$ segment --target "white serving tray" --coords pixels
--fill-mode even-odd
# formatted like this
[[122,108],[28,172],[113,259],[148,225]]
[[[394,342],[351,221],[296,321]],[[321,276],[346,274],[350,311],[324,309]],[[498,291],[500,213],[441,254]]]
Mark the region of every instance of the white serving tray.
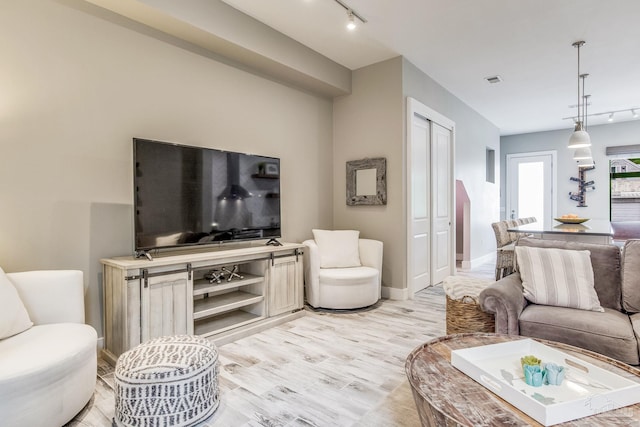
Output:
[[[640,383],[635,382],[531,339],[513,341],[452,351],[451,356],[452,365],[485,387],[542,424],[548,426],[619,408],[640,402]],[[525,383],[520,358],[527,355],[532,355],[542,360],[543,364],[549,362],[564,366],[567,371],[564,380],[560,386],[544,385],[540,387],[529,386]]]

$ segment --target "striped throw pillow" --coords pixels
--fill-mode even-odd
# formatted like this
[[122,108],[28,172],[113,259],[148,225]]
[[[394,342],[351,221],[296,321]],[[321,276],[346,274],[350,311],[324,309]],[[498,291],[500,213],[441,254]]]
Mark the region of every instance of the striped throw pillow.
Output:
[[601,306],[594,287],[594,277],[589,250],[568,250],[552,248],[544,248],[516,246],[516,261],[521,276],[525,298],[533,303],[545,305],[556,306],[603,312],[604,310]]

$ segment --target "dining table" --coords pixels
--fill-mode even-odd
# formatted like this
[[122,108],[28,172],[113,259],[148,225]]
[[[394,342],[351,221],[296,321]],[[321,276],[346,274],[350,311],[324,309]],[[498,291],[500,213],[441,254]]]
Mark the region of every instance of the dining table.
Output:
[[613,243],[613,237],[614,233],[610,221],[595,219],[590,219],[584,222],[575,224],[563,223],[554,219],[551,225],[546,225],[542,222],[537,222],[509,227],[506,231],[517,233],[524,235],[532,235],[543,239],[573,241],[588,243],[609,244]]

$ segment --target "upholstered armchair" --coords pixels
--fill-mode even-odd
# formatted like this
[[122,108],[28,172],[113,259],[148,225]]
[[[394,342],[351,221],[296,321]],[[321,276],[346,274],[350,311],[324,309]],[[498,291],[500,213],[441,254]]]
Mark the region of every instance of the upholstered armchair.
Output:
[[330,231],[326,230],[314,230],[314,239],[303,242],[306,247],[304,252],[305,286],[306,300],[313,307],[335,309],[350,309],[366,307],[375,304],[381,297],[381,284],[383,249],[383,243],[377,240],[365,239],[359,239],[359,231],[347,230]]
[[97,334],[94,328],[84,323],[84,285],[82,272],[69,270],[45,271],[34,271],[6,274],[0,268],[0,425],[20,427],[55,427],[64,425],[80,412],[93,395],[96,381],[97,359]]

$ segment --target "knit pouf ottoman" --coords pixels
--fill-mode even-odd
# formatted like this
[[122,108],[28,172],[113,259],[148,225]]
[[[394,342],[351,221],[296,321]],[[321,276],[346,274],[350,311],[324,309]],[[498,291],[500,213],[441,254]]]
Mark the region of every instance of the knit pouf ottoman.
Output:
[[495,322],[493,314],[484,312],[480,307],[478,296],[483,289],[495,282],[474,277],[456,276],[449,276],[444,279],[443,286],[446,296],[446,334],[481,332],[495,332]]
[[210,417],[219,405],[218,366],[218,352],[215,346],[205,339],[197,336],[180,335],[157,338],[141,344],[121,355],[117,362],[115,370],[115,411],[114,424],[120,427],[144,427],[193,426]]

